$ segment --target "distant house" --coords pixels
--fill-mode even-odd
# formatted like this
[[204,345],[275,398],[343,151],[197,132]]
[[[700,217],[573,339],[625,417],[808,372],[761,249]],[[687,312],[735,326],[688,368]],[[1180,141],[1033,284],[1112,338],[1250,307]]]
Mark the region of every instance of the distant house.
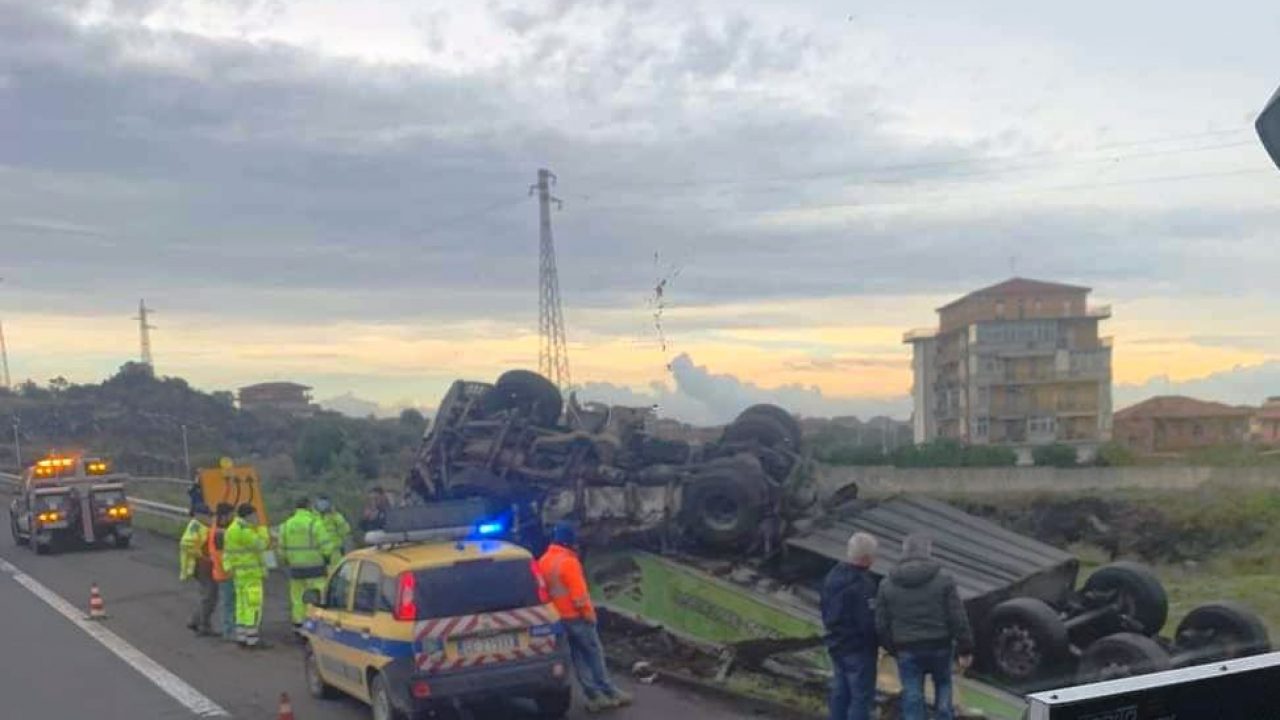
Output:
[[239,388],[239,404],[241,409],[251,412],[272,412],[283,413],[300,417],[308,417],[314,414],[317,408],[312,402],[310,392],[312,388],[298,383],[284,381],[261,383]]
[[1256,442],[1267,445],[1280,445],[1280,397],[1273,396],[1268,398],[1259,410],[1254,414],[1251,430],[1252,437]]
[[1157,396],[1114,413],[1114,439],[1139,454],[1177,452],[1219,445],[1243,444],[1249,440],[1251,424],[1256,409],[1200,400],[1183,396]]

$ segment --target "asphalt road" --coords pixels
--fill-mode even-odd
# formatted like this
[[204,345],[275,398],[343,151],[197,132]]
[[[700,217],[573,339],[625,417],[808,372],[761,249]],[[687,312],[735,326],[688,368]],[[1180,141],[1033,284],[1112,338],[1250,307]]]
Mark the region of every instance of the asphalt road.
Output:
[[109,710],[108,717],[167,720],[192,717],[190,712],[22,586],[8,572],[0,575],[0,634],[8,657],[0,677],[0,694],[4,716],[18,718],[74,718],[82,716],[90,703]]
[[[291,641],[285,587],[278,577],[269,586],[263,635],[273,648],[249,652],[217,639],[197,638],[184,626],[194,601],[194,588],[178,584],[175,542],[140,532],[132,549],[77,550],[41,557],[14,543],[8,532],[0,532],[0,556],[69,602],[85,609],[91,581],[99,583],[109,616],[103,625],[229,712],[234,718],[274,720],[281,692],[289,693],[297,720],[356,720],[370,717],[366,707],[353,700],[320,701],[306,695],[298,646]],[[187,710],[65,618],[56,613],[10,577],[0,576],[0,644],[7,658],[0,679],[0,696],[5,716],[70,718],[80,716],[76,711],[52,711],[65,707],[80,711],[90,707],[96,720],[193,717]],[[748,709],[724,705],[665,685],[637,686],[620,677],[620,682],[637,696],[635,706],[592,717],[577,706],[570,718],[603,717],[621,720],[694,718],[724,720],[752,715]],[[517,706],[500,712],[485,711],[484,719],[528,717]]]

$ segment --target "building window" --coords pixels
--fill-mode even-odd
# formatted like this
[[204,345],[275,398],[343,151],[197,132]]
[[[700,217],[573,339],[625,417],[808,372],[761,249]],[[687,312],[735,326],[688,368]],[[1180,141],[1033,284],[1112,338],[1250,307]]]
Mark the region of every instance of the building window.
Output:
[[1192,429],[1192,433],[1193,437],[1198,438],[1202,438],[1204,434],[1204,429],[1202,423],[1195,423]]
[[1042,304],[1041,300],[1037,298],[1033,302],[1033,312],[1034,316],[1039,317],[1042,312]]
[[995,304],[995,313],[997,318],[1003,318],[1005,310],[1004,302],[1001,300],[997,300]]
[[989,419],[985,417],[981,417],[976,420],[974,433],[975,437],[982,438],[986,438],[989,432]]

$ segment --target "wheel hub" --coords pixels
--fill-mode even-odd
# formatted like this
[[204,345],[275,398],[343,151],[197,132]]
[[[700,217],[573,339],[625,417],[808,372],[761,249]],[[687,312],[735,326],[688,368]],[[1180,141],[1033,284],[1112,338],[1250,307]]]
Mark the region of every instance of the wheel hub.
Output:
[[705,505],[704,517],[708,525],[717,530],[730,530],[735,526],[739,511],[738,503],[727,495],[714,495],[708,499]]
[[1015,678],[1027,678],[1033,676],[1043,661],[1043,654],[1036,639],[1027,628],[1016,624],[1003,627],[997,632],[994,645],[994,658],[997,664],[1006,675]]

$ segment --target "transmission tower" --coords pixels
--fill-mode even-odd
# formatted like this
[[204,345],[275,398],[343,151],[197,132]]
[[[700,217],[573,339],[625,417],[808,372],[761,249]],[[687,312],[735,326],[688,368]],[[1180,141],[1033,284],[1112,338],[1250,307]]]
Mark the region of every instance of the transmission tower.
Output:
[[555,203],[558,210],[563,204],[549,193],[556,180],[556,176],[546,169],[538,169],[537,184],[530,187],[530,195],[537,191],[539,202],[540,225],[539,306],[539,332],[540,338],[539,371],[562,389],[567,389],[571,383],[554,245],[551,226],[551,204]]
[[145,305],[145,300],[140,300],[139,305],[139,314],[135,319],[139,321],[140,344],[141,356],[141,363],[150,368],[154,369],[150,335],[150,331],[156,328],[148,322],[150,313],[154,312]]

